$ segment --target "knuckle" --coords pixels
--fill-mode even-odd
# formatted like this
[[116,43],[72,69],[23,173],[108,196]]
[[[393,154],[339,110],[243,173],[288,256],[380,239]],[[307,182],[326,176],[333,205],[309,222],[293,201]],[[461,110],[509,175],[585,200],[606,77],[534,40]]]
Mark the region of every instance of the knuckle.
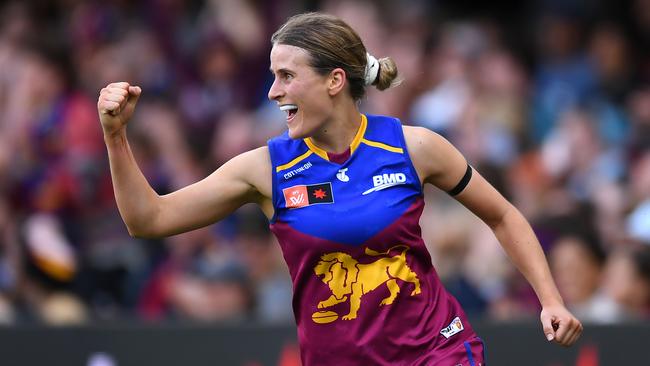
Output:
[[122,97],[128,94],[128,91],[122,88],[121,88],[114,90],[114,94],[117,95],[122,96]]

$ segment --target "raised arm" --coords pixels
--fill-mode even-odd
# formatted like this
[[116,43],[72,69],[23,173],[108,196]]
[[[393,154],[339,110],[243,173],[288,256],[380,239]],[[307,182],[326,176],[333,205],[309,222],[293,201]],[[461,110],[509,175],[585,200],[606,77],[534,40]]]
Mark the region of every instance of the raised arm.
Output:
[[254,202],[259,204],[267,215],[271,215],[269,201],[271,189],[270,176],[271,164],[267,148],[265,147],[247,152],[233,158],[210,175],[202,180],[172,193],[160,196],[152,189],[135,161],[126,136],[126,126],[132,115],[141,92],[139,87],[132,86],[125,82],[110,84],[99,93],[98,110],[108,152],[114,191],[119,211],[131,235],[139,237],[160,237],[176,234],[198,228],[215,222],[226,216],[245,203]]
[[[509,257],[534,289],[542,306],[541,319],[544,333],[549,341],[554,340],[561,345],[568,346],[574,343],[582,333],[582,325],[565,307],[552,277],[543,251],[530,225],[521,213],[478,173],[474,169],[467,185],[454,197],[475,214],[491,228]],[[468,164],[458,150],[442,137],[424,128],[412,127],[404,127],[405,136],[412,160],[423,183],[430,183],[445,191],[454,189],[466,174]]]

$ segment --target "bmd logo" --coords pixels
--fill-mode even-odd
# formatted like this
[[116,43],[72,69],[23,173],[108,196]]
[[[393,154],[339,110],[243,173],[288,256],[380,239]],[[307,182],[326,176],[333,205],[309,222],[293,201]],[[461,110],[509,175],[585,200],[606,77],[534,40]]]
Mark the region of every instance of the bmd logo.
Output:
[[388,173],[390,174],[385,174],[373,176],[373,183],[374,187],[381,186],[387,184],[404,183],[406,180],[406,176],[402,173]]
[[364,195],[387,188],[397,185],[406,184],[406,177],[404,173],[385,173],[380,175],[376,175],[372,177],[373,181],[373,188],[369,189],[361,194]]

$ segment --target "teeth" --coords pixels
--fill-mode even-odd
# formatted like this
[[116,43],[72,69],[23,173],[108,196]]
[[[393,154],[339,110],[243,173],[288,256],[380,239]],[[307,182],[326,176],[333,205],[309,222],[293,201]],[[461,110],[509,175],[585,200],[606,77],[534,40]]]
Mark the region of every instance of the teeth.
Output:
[[285,111],[296,110],[298,109],[297,105],[291,104],[280,105],[280,110]]

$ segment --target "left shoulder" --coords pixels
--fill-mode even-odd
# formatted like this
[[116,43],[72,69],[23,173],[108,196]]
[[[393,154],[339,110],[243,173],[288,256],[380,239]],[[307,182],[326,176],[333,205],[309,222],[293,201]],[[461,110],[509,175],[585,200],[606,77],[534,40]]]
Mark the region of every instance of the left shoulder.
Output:
[[433,137],[433,135],[437,135],[436,133],[423,127],[402,125],[402,129],[406,140],[420,140],[418,141],[423,142],[422,140]]
[[467,164],[466,160],[458,150],[446,139],[442,136],[430,130],[423,127],[407,126],[402,126],[406,145],[411,159],[422,182],[431,183],[444,190],[452,188],[464,174]]
[[421,155],[426,155],[430,158],[434,157],[439,154],[444,154],[445,150],[454,149],[452,145],[442,136],[424,127],[408,126],[403,125],[402,129],[407,146],[412,158],[417,158]]

